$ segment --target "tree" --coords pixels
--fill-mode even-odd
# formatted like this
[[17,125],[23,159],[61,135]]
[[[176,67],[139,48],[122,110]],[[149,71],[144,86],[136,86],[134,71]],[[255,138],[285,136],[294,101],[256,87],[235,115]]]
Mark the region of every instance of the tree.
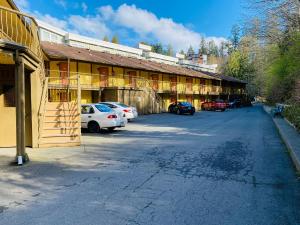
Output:
[[185,55],[185,54],[184,50],[180,50],[179,54],[180,52],[180,54]]
[[237,50],[238,46],[239,46],[240,38],[240,30],[241,32],[239,25],[234,25],[231,30],[231,35],[229,39],[230,39],[231,43],[231,52]]
[[107,35],[106,35],[103,37],[103,41],[109,42],[109,39]]
[[112,43],[119,44],[119,40],[117,35],[114,35],[111,41]]
[[166,55],[171,56],[175,55],[174,54],[174,51],[172,45],[170,44],[167,46]]
[[219,53],[218,48],[214,41],[215,40],[211,40],[210,42],[209,40],[207,54],[210,55],[217,57],[219,57]]
[[161,43],[155,43],[157,44],[152,44],[152,51],[159,54],[163,54],[164,50],[163,52],[163,47]]
[[192,46],[190,46],[187,52],[187,56],[194,56],[195,54],[194,50]]
[[207,44],[204,37],[201,37],[201,41],[199,47],[199,54],[204,55],[208,54]]

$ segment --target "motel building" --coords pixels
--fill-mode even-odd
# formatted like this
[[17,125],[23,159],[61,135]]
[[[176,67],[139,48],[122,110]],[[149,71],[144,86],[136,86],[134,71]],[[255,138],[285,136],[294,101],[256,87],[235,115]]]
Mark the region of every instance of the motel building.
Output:
[[137,107],[139,114],[161,113],[167,111],[169,104],[175,101],[189,101],[200,111],[202,102],[218,98],[227,99],[244,96],[246,83],[231,77],[216,74],[217,65],[208,65],[204,62],[198,62],[184,59],[184,55],[176,54],[176,58],[151,52],[151,47],[140,43],[137,48],[111,43],[74,34],[58,29],[19,11],[12,0],[0,0],[0,147],[17,147],[17,155],[26,161],[25,146],[34,148],[62,146],[73,146],[80,145],[81,140],[80,107],[81,103],[95,103],[103,101],[116,101]]

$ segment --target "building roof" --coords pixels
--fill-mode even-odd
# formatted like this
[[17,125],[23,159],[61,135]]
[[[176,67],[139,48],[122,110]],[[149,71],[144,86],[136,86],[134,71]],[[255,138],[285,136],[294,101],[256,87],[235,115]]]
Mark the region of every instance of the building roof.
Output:
[[135,69],[140,70],[144,70],[152,72],[180,75],[202,78],[218,80],[222,80],[222,79],[234,82],[245,83],[237,79],[222,75],[218,75],[213,73],[198,71],[180,66],[181,65],[172,65],[161,63],[156,62],[144,59],[140,59],[131,57],[127,57],[115,54],[80,48],[71,46],[64,44],[59,44],[47,42],[42,42],[42,47],[47,56],[51,59],[67,59],[83,61],[87,62],[98,63],[106,65],[117,66]]
[[238,83],[247,84],[247,82],[233,77],[225,75],[215,73],[204,71],[202,73],[206,74],[206,75],[214,77],[219,78],[222,80],[226,80],[225,81]]

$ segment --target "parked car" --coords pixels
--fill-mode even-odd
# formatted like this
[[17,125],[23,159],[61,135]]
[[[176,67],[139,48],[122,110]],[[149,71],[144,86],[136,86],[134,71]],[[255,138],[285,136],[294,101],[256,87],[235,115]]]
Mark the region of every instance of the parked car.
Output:
[[122,112],[125,113],[125,118],[126,116],[127,120],[131,120],[136,118],[138,117],[138,113],[136,108],[134,107],[129,106],[119,102],[101,102],[101,104],[103,104],[109,107],[118,112]]
[[187,102],[175,102],[171,104],[168,108],[168,112],[173,113],[175,113],[179,115],[180,114],[187,114],[194,115],[195,111],[195,108],[191,103]]
[[88,129],[88,131],[92,133],[96,133],[100,131],[100,129],[105,128],[111,131],[118,127],[123,127],[127,124],[125,123],[124,123],[123,119],[119,117],[117,113],[113,110],[107,106],[103,104],[85,104],[81,106],[81,127],[84,128]]
[[219,99],[218,100],[212,101],[207,101],[203,103],[202,104],[201,108],[203,109],[201,110],[215,111],[219,110],[221,111],[225,111],[227,107],[226,101],[225,103],[223,100]]
[[230,101],[229,102],[229,108],[236,108],[241,107],[241,100],[239,99],[234,99]]

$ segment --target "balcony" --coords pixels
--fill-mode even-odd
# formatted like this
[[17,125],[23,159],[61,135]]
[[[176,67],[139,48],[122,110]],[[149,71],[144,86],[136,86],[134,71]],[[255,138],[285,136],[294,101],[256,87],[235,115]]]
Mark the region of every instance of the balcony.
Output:
[[71,89],[75,89],[80,88],[84,90],[98,90],[101,88],[121,88],[136,89],[141,90],[145,88],[151,89],[158,93],[167,93],[190,94],[198,94],[205,95],[209,94],[214,95],[218,95],[221,90],[221,86],[212,86],[200,84],[199,85],[181,82],[162,81],[156,80],[149,80],[141,77],[137,77],[123,74],[107,75],[103,75],[87,73],[80,73],[74,72],[60,71],[49,70],[47,73],[49,77],[49,88],[52,89],[58,88],[59,89],[66,88]]
[[39,38],[38,33],[38,26],[34,18],[30,16],[15,10],[0,6],[0,39],[6,42],[11,42],[25,47],[39,59],[42,59],[42,52],[40,46]]

